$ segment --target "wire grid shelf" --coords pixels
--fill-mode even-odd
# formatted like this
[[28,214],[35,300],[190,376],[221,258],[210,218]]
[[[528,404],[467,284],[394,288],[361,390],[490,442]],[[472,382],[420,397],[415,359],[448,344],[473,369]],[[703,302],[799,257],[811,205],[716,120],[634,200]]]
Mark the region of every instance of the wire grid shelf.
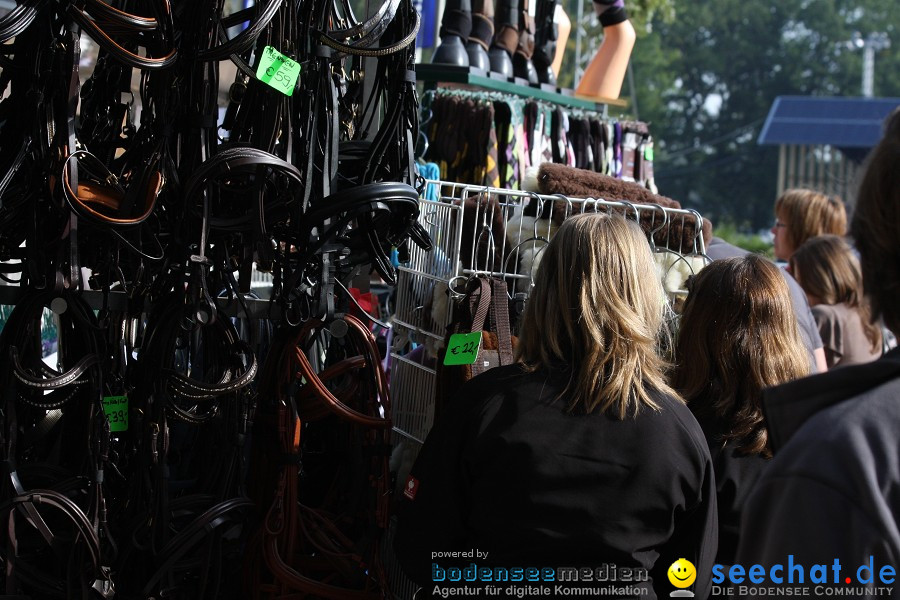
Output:
[[382,543],[381,552],[383,559],[383,564],[390,587],[390,597],[394,600],[412,600],[419,586],[407,578],[396,560],[392,547],[397,525],[397,521],[396,517],[392,517],[389,524],[387,532],[382,538]]

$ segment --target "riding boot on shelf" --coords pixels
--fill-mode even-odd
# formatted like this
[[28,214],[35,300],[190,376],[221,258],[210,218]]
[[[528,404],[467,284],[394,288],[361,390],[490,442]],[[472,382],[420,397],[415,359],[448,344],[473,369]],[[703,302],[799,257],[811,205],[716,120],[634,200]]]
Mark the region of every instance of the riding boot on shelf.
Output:
[[538,84],[538,74],[532,61],[535,45],[535,24],[534,19],[529,13],[529,3],[536,0],[524,0],[523,5],[519,13],[519,37],[513,60],[514,76],[527,80],[529,84]]
[[519,39],[518,22],[519,0],[499,0],[496,6],[495,21],[495,33],[489,53],[491,67],[491,71],[498,73],[508,78],[512,78],[514,74],[513,64],[511,57],[518,47]]
[[466,50],[465,43],[472,30],[472,19],[471,0],[448,0],[445,6],[440,31],[440,43],[433,56],[432,63],[455,65],[465,67],[469,67],[469,58]]
[[535,45],[532,61],[537,72],[538,82],[546,84],[556,85],[556,77],[552,69],[552,64],[557,50],[558,28],[554,20],[557,5],[559,0],[533,0],[537,2],[535,22]]
[[491,65],[488,53],[494,34],[494,0],[472,0],[472,26],[466,47],[470,66],[487,71],[491,71]]

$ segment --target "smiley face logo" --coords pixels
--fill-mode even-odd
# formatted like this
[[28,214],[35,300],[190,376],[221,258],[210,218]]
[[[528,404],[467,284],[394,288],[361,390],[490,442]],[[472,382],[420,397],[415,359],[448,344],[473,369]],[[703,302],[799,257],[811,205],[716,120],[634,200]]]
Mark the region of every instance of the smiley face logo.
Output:
[[695,582],[696,576],[696,570],[693,564],[689,561],[683,558],[678,558],[669,568],[667,572],[668,578],[672,585],[678,588],[686,588],[690,586]]

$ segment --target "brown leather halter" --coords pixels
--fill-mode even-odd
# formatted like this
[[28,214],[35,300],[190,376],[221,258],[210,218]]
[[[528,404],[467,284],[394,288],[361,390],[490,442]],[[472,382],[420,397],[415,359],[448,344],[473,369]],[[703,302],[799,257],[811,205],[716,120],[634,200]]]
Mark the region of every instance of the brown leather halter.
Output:
[[[390,495],[389,450],[391,423],[387,381],[372,333],[356,318],[347,314],[342,318],[349,327],[343,339],[332,338],[330,355],[338,345],[343,345],[343,356],[317,374],[307,353],[327,328],[323,322],[314,319],[281,335],[271,350],[261,380],[273,384],[261,389],[254,448],[257,479],[250,488],[255,489],[259,506],[268,507],[249,550],[245,574],[248,594],[257,599],[297,594],[340,600],[383,598],[388,588],[380,557],[380,538],[388,524]],[[314,462],[314,442],[336,432],[340,438],[351,440],[349,453],[357,452],[333,470],[327,492],[316,498],[317,491],[306,489],[308,465]],[[347,486],[361,495],[348,501]],[[273,438],[262,451],[262,438]],[[360,476],[348,483],[346,477]]]

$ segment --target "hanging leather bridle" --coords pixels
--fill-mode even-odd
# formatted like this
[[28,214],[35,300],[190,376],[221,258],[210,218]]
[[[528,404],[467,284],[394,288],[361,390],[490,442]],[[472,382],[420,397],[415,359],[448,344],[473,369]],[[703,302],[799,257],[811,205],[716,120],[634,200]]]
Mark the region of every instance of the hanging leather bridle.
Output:
[[[321,321],[310,321],[301,327],[283,331],[273,347],[263,373],[266,385],[260,394],[268,400],[260,405],[256,437],[277,431],[276,438],[264,447],[255,446],[254,493],[264,511],[246,563],[247,594],[257,599],[293,593],[310,594],[320,598],[347,599],[382,598],[388,588],[380,557],[380,537],[387,527],[390,489],[389,457],[391,424],[387,384],[373,337],[364,323],[348,315],[326,327]],[[346,328],[344,337],[331,339],[325,355],[334,355],[330,365],[318,371],[312,366],[322,349],[315,341],[326,332]],[[344,459],[336,461],[320,458],[319,452],[334,440],[351,440]]]
[[[106,500],[104,473],[108,466],[109,430],[102,406],[104,344],[94,313],[75,293],[27,290],[0,332],[0,350],[8,367],[0,373],[2,388],[0,443],[4,466],[0,512],[6,534],[0,547],[5,571],[5,594],[14,594],[19,586],[52,596],[76,589],[113,590],[109,574],[110,556],[101,549],[100,536],[109,539],[111,534],[104,510]],[[58,368],[42,362],[41,333],[45,307],[53,307],[59,323]]]

